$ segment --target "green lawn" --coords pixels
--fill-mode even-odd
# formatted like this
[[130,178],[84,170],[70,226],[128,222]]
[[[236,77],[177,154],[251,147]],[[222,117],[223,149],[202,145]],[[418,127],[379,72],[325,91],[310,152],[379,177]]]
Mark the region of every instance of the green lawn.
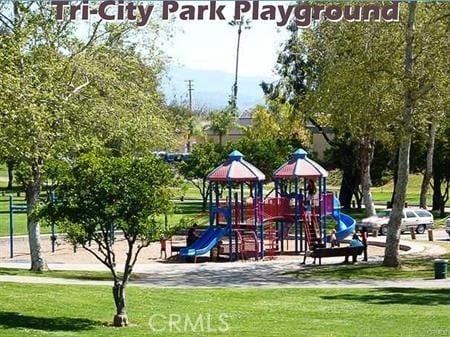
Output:
[[[205,223],[208,221],[208,217],[205,213],[202,217],[198,215],[202,213],[201,208],[201,202],[193,200],[186,200],[182,202],[176,202],[175,205],[174,213],[168,215],[168,226],[178,224],[182,217],[195,218],[200,225]],[[9,195],[2,196],[0,193],[0,236],[5,236],[9,235]],[[23,235],[27,234],[26,218],[26,214],[16,213],[18,214],[14,214],[14,231],[15,235]],[[24,199],[23,194],[20,198],[14,195],[14,204],[24,204]],[[46,234],[51,233],[51,228],[48,226],[42,226],[41,233]],[[163,215],[159,220],[163,221]]]
[[[434,278],[434,266],[433,262],[436,257],[431,258],[427,257],[402,257],[402,267],[397,269],[393,268],[383,267],[381,264],[333,265],[313,266],[288,273],[296,277],[304,279],[350,280],[371,279],[381,280],[404,279],[413,279],[417,278],[421,279]],[[439,258],[450,259],[450,252]]]
[[[24,336],[106,336],[110,337],[119,336],[272,336],[340,336],[427,336],[448,334],[448,316],[449,294],[447,289],[335,289],[174,289],[144,289],[132,287],[128,289],[128,309],[131,326],[121,329],[109,326],[114,310],[110,287],[13,284],[3,282],[0,286],[0,322],[1,336],[9,337]],[[200,318],[203,325],[197,324],[194,330],[189,323],[184,331],[187,316],[194,323]],[[165,331],[157,332],[150,329],[149,320],[154,314],[153,327]],[[181,323],[169,327],[170,314],[176,322],[179,317]]]
[[[32,272],[28,270],[24,269],[10,268],[0,268],[0,275],[20,276],[43,277],[57,278],[68,279],[89,280],[104,281],[110,281],[112,278],[110,271],[56,271],[36,272]],[[137,279],[139,277],[133,274],[133,279]]]
[[[0,236],[4,236],[9,235],[9,193],[0,194]],[[15,235],[23,235],[27,233],[26,218],[26,214],[22,213],[16,213],[13,218],[14,224],[14,231]],[[14,204],[21,205],[25,205],[24,195],[23,192],[19,198],[15,193],[13,196],[13,200]],[[49,233],[51,229],[43,227],[41,232],[45,233]]]

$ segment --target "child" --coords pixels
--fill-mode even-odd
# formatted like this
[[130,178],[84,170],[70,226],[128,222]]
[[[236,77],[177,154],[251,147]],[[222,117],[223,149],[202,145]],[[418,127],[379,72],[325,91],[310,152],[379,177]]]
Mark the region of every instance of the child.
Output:
[[317,189],[313,180],[311,179],[308,180],[307,191],[307,201],[308,199],[312,208],[314,205],[314,195],[316,194],[317,190]]
[[362,242],[359,238],[357,233],[354,233],[352,237],[352,240],[350,242],[350,246],[353,247],[363,247],[363,243]]
[[165,237],[163,236],[161,236],[160,239],[160,259],[162,259],[163,252],[164,254],[164,259],[167,259],[166,248],[166,241],[167,241]]
[[334,247],[339,247],[339,242],[337,241],[336,234],[336,230],[334,229],[333,228],[330,238],[331,247],[333,248]]

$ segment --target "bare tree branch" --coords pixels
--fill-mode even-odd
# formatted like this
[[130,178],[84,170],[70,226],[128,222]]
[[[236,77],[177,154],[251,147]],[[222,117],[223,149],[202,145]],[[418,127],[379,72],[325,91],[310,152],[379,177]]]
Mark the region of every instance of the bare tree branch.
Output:
[[85,78],[86,81],[82,84],[74,89],[65,99],[66,102],[74,95],[76,94],[81,90],[86,87],[90,84],[90,80],[86,77]]

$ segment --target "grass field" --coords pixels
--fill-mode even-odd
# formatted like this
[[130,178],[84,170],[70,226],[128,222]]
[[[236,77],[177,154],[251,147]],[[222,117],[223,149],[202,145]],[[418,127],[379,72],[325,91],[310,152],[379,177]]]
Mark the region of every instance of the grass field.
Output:
[[[198,201],[187,200],[182,202],[175,202],[174,213],[168,215],[168,226],[178,224],[183,217],[191,218],[195,218],[198,223],[201,224],[206,223],[208,219],[207,215],[199,216],[199,214],[202,214],[201,205],[202,204]],[[9,235],[9,195],[1,196],[0,194],[0,236],[5,236]],[[26,214],[20,213],[16,213],[13,218],[14,224],[14,231],[15,235],[24,235],[27,233],[26,220]],[[25,203],[23,195],[20,197],[14,196],[14,204],[23,204]],[[46,234],[50,233],[51,231],[50,227],[45,225],[41,227],[41,233]],[[164,217],[162,215],[159,220],[164,221]]]
[[[316,266],[288,273],[296,277],[301,278],[337,280],[352,280],[369,279],[382,280],[405,279],[412,279],[417,278],[424,279],[434,277],[434,267],[433,262],[436,257],[431,258],[425,257],[402,257],[402,267],[398,269],[385,267],[380,264],[340,265],[332,265]],[[439,258],[450,259],[450,252]]]
[[[0,286],[0,322],[1,336],[9,337],[28,336],[106,336],[110,337],[121,336],[271,336],[340,336],[429,336],[448,335],[448,307],[450,303],[448,289],[397,289],[393,288],[379,289],[222,289],[144,289],[129,287],[128,292],[128,309],[131,326],[121,329],[109,326],[114,310],[110,287],[13,284],[3,282]],[[193,327],[186,323],[186,317],[194,323],[200,318],[201,323]],[[176,321],[180,317],[180,323],[169,326],[169,315]],[[161,331],[152,330],[149,323],[151,316],[153,328]]]

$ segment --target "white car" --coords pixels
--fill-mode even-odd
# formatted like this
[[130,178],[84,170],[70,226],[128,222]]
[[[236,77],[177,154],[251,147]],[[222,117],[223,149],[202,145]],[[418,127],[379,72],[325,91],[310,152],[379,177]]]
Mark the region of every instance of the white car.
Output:
[[[427,228],[431,228],[433,224],[434,220],[433,215],[428,211],[424,209],[415,209],[405,208],[403,212],[400,229],[402,233],[408,231],[413,227],[418,234],[423,234]],[[359,227],[366,228],[369,232],[377,230],[381,235],[386,235],[387,231],[387,226],[391,212],[391,210],[389,209],[378,212],[376,216],[369,217],[364,219],[359,223]]]

